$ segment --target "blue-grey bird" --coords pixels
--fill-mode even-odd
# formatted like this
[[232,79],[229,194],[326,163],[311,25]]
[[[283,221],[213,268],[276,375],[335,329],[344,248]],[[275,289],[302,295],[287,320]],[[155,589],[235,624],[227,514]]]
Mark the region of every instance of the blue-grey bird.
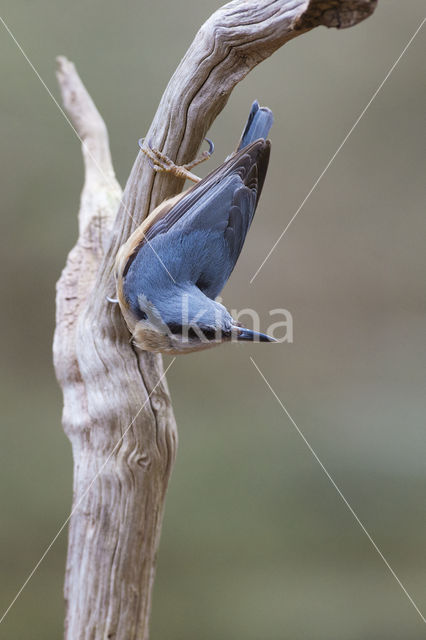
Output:
[[235,322],[225,307],[216,300],[230,276],[238,259],[259,200],[267,170],[270,152],[270,141],[266,139],[273,122],[273,113],[255,101],[236,151],[229,156],[224,163],[201,180],[189,172],[190,168],[210,155],[212,149],[190,165],[178,167],[161,153],[140,143],[142,151],[149,156],[152,168],[157,171],[166,171],[198,181],[192,188],[160,204],[134,232],[118,253],[116,264],[117,295],[119,304],[136,346],[144,350],[177,354],[195,351],[233,340],[243,340],[273,342],[273,338],[246,328]]

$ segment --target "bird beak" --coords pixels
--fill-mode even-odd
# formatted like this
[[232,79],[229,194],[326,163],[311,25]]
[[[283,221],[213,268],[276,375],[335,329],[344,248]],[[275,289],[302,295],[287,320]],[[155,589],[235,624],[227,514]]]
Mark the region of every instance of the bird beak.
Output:
[[264,342],[278,342],[275,338],[259,332],[253,331],[245,327],[233,326],[233,334],[236,340],[241,341]]

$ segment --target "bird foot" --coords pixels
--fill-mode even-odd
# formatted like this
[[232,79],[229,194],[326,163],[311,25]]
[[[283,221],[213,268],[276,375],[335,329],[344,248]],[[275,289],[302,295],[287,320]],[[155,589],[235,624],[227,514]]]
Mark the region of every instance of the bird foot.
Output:
[[195,166],[209,159],[214,150],[214,145],[212,141],[206,138],[206,139],[209,144],[209,150],[204,151],[194,160],[190,163],[183,165],[177,165],[167,156],[158,150],[152,147],[150,141],[147,143],[147,147],[144,146],[144,139],[139,140],[139,146],[142,152],[148,157],[150,165],[155,172],[163,172],[170,173],[175,176],[181,178],[188,179],[196,183],[198,183],[201,179],[189,170]]

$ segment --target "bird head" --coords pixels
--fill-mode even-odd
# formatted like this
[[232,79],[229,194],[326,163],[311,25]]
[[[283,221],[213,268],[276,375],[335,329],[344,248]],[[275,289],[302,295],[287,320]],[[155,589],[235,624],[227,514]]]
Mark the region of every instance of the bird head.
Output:
[[235,341],[251,341],[274,342],[274,338],[247,328],[235,322],[228,310],[220,303],[207,297],[197,287],[186,287],[157,299],[155,306],[142,292],[138,297],[138,309],[133,309],[133,336],[135,345],[142,350],[174,354],[181,354],[202,350],[228,342]]

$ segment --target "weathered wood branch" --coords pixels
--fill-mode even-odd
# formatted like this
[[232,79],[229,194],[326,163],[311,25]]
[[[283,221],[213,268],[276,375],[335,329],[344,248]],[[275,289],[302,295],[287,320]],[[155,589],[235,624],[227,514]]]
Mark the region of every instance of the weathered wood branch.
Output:
[[[66,636],[67,640],[146,640],[157,551],[166,489],[176,452],[177,432],[160,356],[135,351],[117,306],[107,303],[106,295],[114,296],[113,265],[118,248],[159,202],[181,190],[183,181],[154,173],[142,154],[138,154],[122,197],[111,163],[106,126],[71,63],[59,57],[58,79],[65,107],[83,144],[85,179],[79,215],[79,239],[70,253],[57,287],[57,326],[54,342],[55,369],[64,394],[63,426],[72,444],[74,459],[74,501],[70,524],[65,593],[67,603]],[[378,0],[234,0],[214,13],[201,28],[167,86],[147,136],[154,145],[180,164],[192,160],[211,124],[223,108],[233,88],[250,70],[289,40],[319,25],[348,28],[372,14]]]

